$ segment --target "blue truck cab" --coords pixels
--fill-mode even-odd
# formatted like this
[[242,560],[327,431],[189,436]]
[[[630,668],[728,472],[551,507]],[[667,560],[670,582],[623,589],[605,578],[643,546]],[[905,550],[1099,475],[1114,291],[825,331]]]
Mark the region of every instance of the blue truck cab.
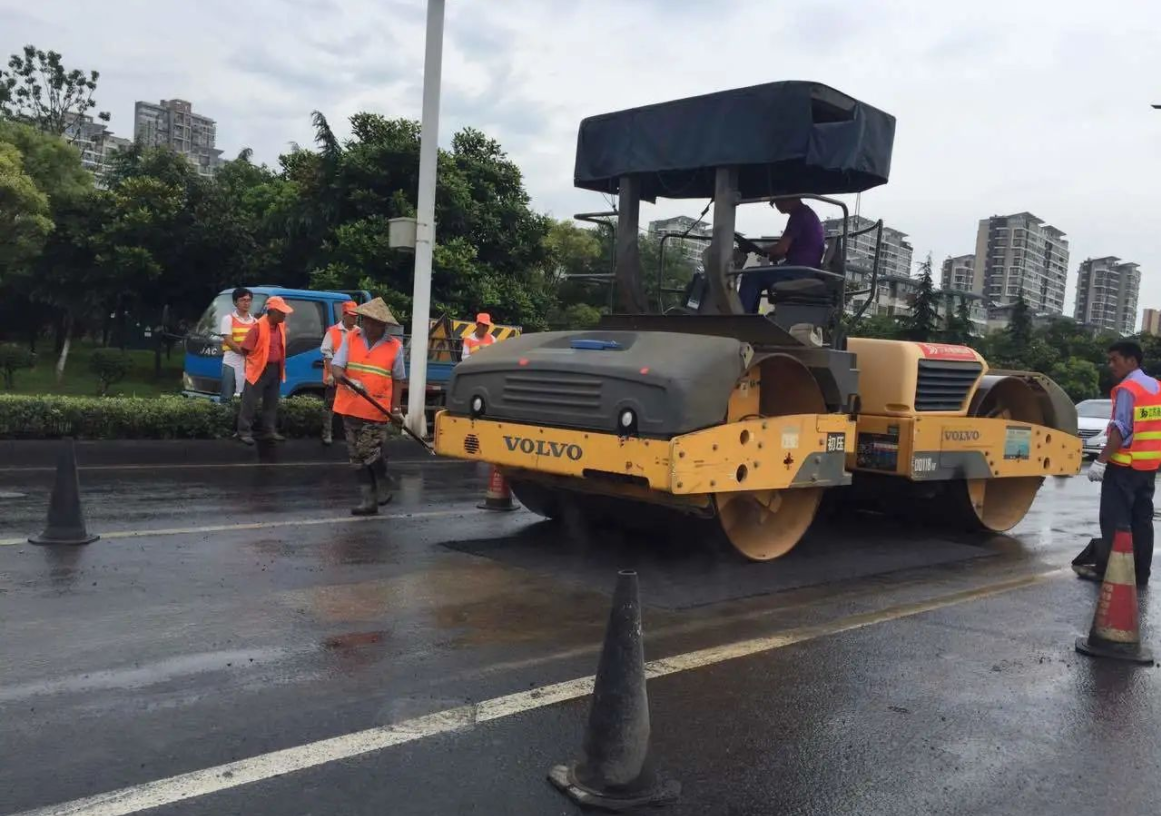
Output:
[[[274,286],[252,286],[253,300],[250,312],[256,317],[263,314],[266,298],[275,295],[282,297],[295,311],[287,317],[287,346],[286,379],[281,388],[281,397],[308,395],[322,397],[324,392],[322,357],[320,347],[326,329],[341,320],[341,304],[349,299],[363,304],[372,298],[368,291],[335,292],[292,289]],[[231,288],[216,296],[185,340],[185,356],[182,393],[189,397],[219,399],[223,350],[220,328],[222,318],[234,312]],[[442,405],[445,388],[455,361],[432,359],[428,365],[426,404],[433,410]],[[401,327],[390,327],[398,333],[405,346],[409,349],[409,338],[403,335]],[[409,369],[410,363],[407,354],[404,359]],[[403,385],[406,400],[406,381]]]

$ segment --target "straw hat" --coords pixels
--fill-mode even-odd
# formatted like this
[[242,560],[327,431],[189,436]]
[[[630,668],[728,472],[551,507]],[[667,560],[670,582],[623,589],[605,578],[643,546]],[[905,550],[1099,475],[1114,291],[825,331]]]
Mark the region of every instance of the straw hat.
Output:
[[377,297],[372,300],[358,307],[354,312],[359,316],[386,324],[400,325],[382,298]]

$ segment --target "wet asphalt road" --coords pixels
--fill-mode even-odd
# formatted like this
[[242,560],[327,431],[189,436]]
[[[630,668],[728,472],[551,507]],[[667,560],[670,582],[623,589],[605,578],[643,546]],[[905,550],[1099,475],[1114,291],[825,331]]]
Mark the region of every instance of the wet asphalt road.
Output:
[[[656,762],[685,787],[674,814],[1154,813],[1161,759],[1155,738],[1161,697],[1157,669],[1094,663],[1075,654],[1072,639],[1088,626],[1097,589],[1060,570],[1095,529],[1097,486],[1080,479],[1046,483],[1030,516],[1009,536],[974,539],[867,518],[822,525],[789,558],[771,564],[745,565],[704,546],[553,527],[524,512],[496,514],[476,510],[486,474],[469,465],[413,459],[396,464],[397,500],[378,521],[349,522],[349,477],[341,465],[82,470],[88,526],[107,537],[85,548],[56,550],[18,543],[41,526],[52,472],[0,470],[0,814],[19,813],[446,711],[485,711],[482,701],[592,675],[617,567],[634,566],[641,576],[648,658],[671,657],[813,627],[803,641],[657,678],[649,682]],[[402,744],[219,790],[147,811],[175,814],[579,813],[543,780],[549,766],[577,755],[590,698],[581,697],[461,726]],[[1147,639],[1158,612],[1148,591],[1143,602]]]

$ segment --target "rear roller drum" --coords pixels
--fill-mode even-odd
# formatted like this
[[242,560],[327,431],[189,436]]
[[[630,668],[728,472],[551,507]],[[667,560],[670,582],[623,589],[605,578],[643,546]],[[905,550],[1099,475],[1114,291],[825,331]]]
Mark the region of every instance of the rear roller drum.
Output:
[[[1000,478],[965,480],[950,484],[948,495],[952,505],[948,510],[958,515],[969,527],[994,532],[1004,532],[1016,526],[1028,512],[1043,481],[1042,477]],[[985,377],[969,411],[970,415],[1040,425],[1046,424],[1045,416],[1039,399],[1027,383],[1014,377],[990,376]]]

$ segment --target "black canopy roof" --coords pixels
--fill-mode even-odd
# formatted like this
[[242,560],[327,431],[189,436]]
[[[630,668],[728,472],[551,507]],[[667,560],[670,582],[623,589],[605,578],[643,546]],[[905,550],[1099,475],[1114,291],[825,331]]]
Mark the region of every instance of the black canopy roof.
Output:
[[578,136],[574,181],[576,187],[616,194],[621,176],[632,174],[641,178],[642,198],[710,198],[714,193],[714,167],[738,165],[740,194],[746,198],[795,193],[833,194],[859,192],[888,182],[895,125],[894,117],[827,86],[813,82],[787,81],[725,91],[590,117],[582,121]]

